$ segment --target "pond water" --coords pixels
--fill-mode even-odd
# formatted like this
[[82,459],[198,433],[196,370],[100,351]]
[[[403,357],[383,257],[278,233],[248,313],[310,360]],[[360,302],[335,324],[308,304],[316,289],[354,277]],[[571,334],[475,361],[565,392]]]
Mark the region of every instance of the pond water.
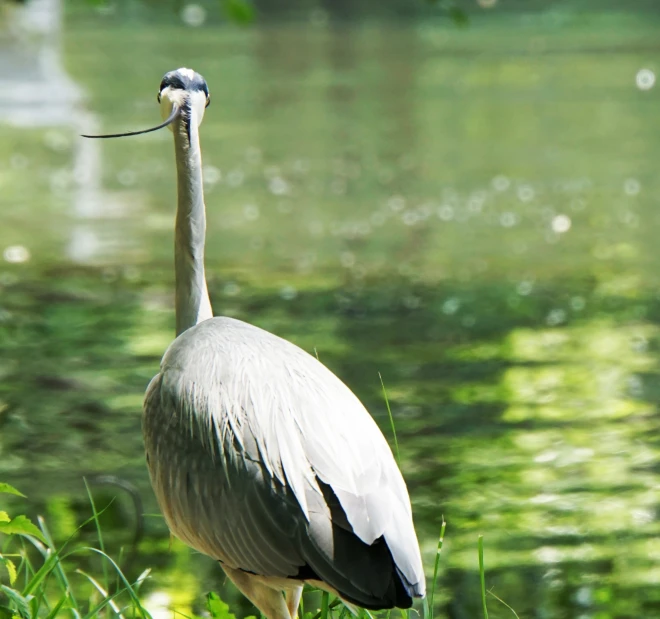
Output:
[[[238,317],[275,332],[317,355],[358,394],[391,440],[379,372],[387,389],[427,570],[430,577],[442,517],[448,522],[435,599],[437,618],[478,617],[477,535],[484,534],[488,586],[522,617],[660,617],[660,422],[657,409],[660,382],[659,174],[660,91],[651,82],[660,68],[657,21],[631,15],[476,19],[464,30],[445,23],[340,27],[315,22],[239,29],[117,22],[74,12],[62,31],[62,64],[87,97],[72,110],[107,133],[151,126],[159,117],[155,96],[162,73],[185,64],[205,75],[213,97],[202,127],[208,214],[208,275],[215,313]],[[0,477],[28,494],[27,513],[45,515],[60,540],[89,514],[83,474],[99,493],[115,491],[97,483],[99,475],[113,475],[137,488],[144,503],[144,531],[126,569],[134,576],[151,566],[150,604],[189,612],[211,588],[231,600],[239,616],[253,611],[230,591],[214,563],[169,540],[149,487],[140,432],[142,394],[173,334],[172,232],[175,189],[171,133],[163,131],[133,139],[102,142],[83,155],[75,127],[0,126],[0,250]],[[130,548],[136,521],[129,494],[120,491],[107,527],[109,549]],[[514,616],[491,597],[491,617]]]

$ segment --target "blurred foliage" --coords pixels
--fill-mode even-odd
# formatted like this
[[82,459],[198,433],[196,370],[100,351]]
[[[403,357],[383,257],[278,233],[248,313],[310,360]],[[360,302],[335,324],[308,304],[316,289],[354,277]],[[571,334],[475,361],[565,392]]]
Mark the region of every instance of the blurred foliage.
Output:
[[[621,4],[616,0],[382,0],[376,3],[371,0],[198,0],[189,3],[183,0],[100,0],[67,0],[72,5],[85,3],[104,8],[106,12],[126,12],[134,17],[148,10],[165,14],[178,15],[185,6],[201,7],[208,15],[208,19],[212,22],[215,15],[221,14],[234,23],[246,25],[258,18],[267,23],[284,20],[305,18],[310,15],[319,20],[328,20],[332,23],[348,23],[380,18],[433,20],[439,18],[447,18],[455,25],[461,27],[469,25],[471,18],[494,13],[499,15],[506,14],[534,15],[545,14],[559,19],[566,14],[582,15],[602,11],[620,12]],[[651,15],[660,15],[660,5],[654,0],[634,0],[628,9],[645,12]]]
[[[106,553],[102,529],[99,518],[103,514],[97,510],[90,493],[91,516],[77,526],[66,538],[55,541],[44,519],[40,517],[38,529],[26,516],[20,515],[10,519],[6,512],[0,510],[0,559],[7,571],[7,579],[0,578],[0,618],[5,619],[54,619],[66,614],[84,619],[121,618],[128,616],[150,619],[151,615],[142,605],[140,588],[148,577],[149,571],[144,571],[134,580],[128,579],[117,562]],[[25,498],[23,494],[3,482],[0,486],[0,494],[9,494]],[[89,536],[85,534],[85,526],[91,524],[96,537],[94,545],[89,545]]]
[[[381,18],[433,20],[439,18],[447,18],[455,25],[461,27],[467,26],[473,17],[491,13],[531,15],[542,14],[558,17],[568,13],[578,15],[599,11],[619,12],[621,4],[614,0],[385,0],[375,3],[371,0],[197,0],[190,2],[183,0],[67,0],[68,9],[78,12],[84,7],[97,9],[103,15],[125,15],[132,20],[140,19],[147,14],[158,15],[166,21],[179,16],[185,8],[203,12],[207,23],[220,23],[224,20],[241,25],[250,25],[257,19],[269,23],[304,18],[311,15],[316,19],[328,20],[332,23],[349,23]],[[660,14],[660,5],[654,0],[634,0],[629,9],[655,15]],[[23,4],[26,0],[0,0],[0,4]]]
[[244,0],[222,0],[223,7],[226,14],[233,21],[240,24],[246,24],[252,22],[254,19],[254,9],[252,5]]
[[[466,26],[469,22],[467,5],[461,6],[453,0],[388,0],[375,4],[366,0],[293,0],[283,1],[263,0],[199,0],[189,3],[179,0],[164,0],[156,5],[154,0],[67,0],[70,6],[88,6],[97,8],[105,14],[118,13],[128,13],[134,17],[139,14],[150,11],[172,16],[179,15],[186,6],[201,7],[212,24],[216,15],[223,15],[231,22],[241,25],[251,24],[260,16],[268,21],[309,13],[319,12],[334,21],[343,21],[373,17],[391,16],[399,18],[419,16],[448,16],[457,26]],[[435,9],[430,14],[424,7],[425,4]],[[0,0],[0,2],[10,2],[13,0]]]

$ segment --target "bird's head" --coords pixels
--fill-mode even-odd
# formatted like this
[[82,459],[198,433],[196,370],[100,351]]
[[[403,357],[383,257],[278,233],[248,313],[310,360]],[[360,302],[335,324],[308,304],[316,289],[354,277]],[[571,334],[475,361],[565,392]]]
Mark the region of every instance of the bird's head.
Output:
[[193,119],[200,126],[206,108],[210,102],[210,97],[206,80],[198,73],[186,67],[166,73],[161,82],[157,98],[161,108],[161,114],[164,120],[170,119],[174,110],[179,110],[182,117],[190,121]]
[[190,136],[190,124],[195,122],[196,128],[200,125],[204,116],[205,108],[210,104],[210,97],[206,81],[199,73],[187,68],[181,68],[165,74],[161,82],[157,97],[164,122],[156,126],[143,130],[117,134],[97,135],[86,135],[82,137],[95,138],[106,138],[123,137],[142,134],[160,129],[167,126],[173,131],[175,120],[183,123],[186,129],[186,133]]

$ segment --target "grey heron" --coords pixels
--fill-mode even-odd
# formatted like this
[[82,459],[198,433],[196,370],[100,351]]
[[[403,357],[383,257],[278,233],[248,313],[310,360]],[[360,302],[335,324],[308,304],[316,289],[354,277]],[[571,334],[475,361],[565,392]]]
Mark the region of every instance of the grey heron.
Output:
[[164,75],[157,95],[164,121],[154,128],[129,133],[87,137],[118,137],[138,134],[168,126],[173,133],[177,175],[177,204],[175,234],[175,281],[176,338],[165,353],[159,371],[148,386],[144,402],[143,431],[149,475],[157,500],[172,533],[191,547],[216,559],[236,586],[269,619],[294,619],[305,581],[366,609],[409,608],[414,598],[425,596],[425,578],[406,485],[383,434],[354,393],[317,359],[291,343],[257,327],[229,317],[213,317],[205,275],[204,253],[206,221],[199,128],[211,97],[202,75],[184,67]]

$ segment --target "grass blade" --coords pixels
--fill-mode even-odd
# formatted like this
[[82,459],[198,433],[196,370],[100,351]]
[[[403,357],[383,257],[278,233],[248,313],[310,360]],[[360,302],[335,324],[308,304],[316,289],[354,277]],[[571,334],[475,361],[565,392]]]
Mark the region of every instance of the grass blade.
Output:
[[9,484],[0,481],[0,493],[10,494],[21,497],[26,498],[26,496]]
[[484,619],[488,619],[488,615],[486,599],[485,574],[484,564],[483,547],[483,535],[478,535],[478,549],[479,567],[481,590],[481,596],[483,609]]
[[60,551],[57,550],[53,539],[49,531],[43,518],[39,515],[38,520],[40,528],[49,550],[54,558],[53,572],[65,596],[67,596],[73,608],[78,609],[77,601],[72,592],[72,588],[61,562],[62,558]]
[[512,612],[516,619],[520,619],[518,615],[514,609],[500,598],[491,591],[489,589],[488,594],[493,597],[508,609]]
[[401,461],[399,448],[397,436],[394,422],[392,413],[383,379],[381,374],[379,371],[378,375],[380,380],[388,414],[393,434],[393,438],[394,440],[396,457],[399,468],[401,468]]
[[91,547],[87,547],[84,549],[98,554],[105,558],[113,567],[115,569],[116,573],[123,584],[137,610],[139,611],[140,616],[144,619],[152,619],[151,615],[143,607],[135,591],[115,561],[108,555],[99,549]]
[[[38,539],[28,536],[23,537],[34,545],[44,559],[43,565],[35,572],[33,572],[23,591],[24,596],[34,593],[44,580],[50,573],[61,558],[65,558],[64,551],[80,530],[92,521],[95,517],[90,517],[79,526],[62,545],[59,550],[55,550],[54,545],[47,530],[41,530],[49,541],[50,547],[44,546]],[[77,609],[77,604],[69,592],[75,609]],[[26,563],[25,567],[26,571],[26,580],[28,577],[27,571],[30,566]],[[99,515],[105,511],[106,507]]]
[[46,619],[54,619],[57,617],[60,610],[68,598],[67,595],[64,595],[46,617]]
[[[95,607],[89,609],[88,613],[84,617],[80,617],[80,619],[99,619],[99,617],[102,617],[101,612],[105,607],[127,591],[123,588],[118,590],[110,596],[101,600]],[[131,616],[135,617],[135,613]]]
[[59,559],[58,558],[58,553],[52,552],[48,549],[45,556],[45,560],[42,566],[35,572],[30,580],[26,585],[23,591],[23,595],[26,596],[34,593],[44,580],[51,572],[54,568]]
[[321,619],[328,619],[329,613],[329,594],[325,590],[322,594]]
[[29,603],[30,602],[30,598],[26,596],[22,596],[19,592],[4,585],[0,585],[0,591],[15,605],[18,616],[26,618],[32,617]]
[[113,600],[109,594],[93,577],[82,570],[78,569],[77,568],[76,572],[87,578],[92,585],[102,596],[108,603],[117,616],[123,619],[123,615],[122,615],[120,610]]
[[[338,598],[336,598],[331,602],[329,603],[328,607],[328,611],[333,609],[342,604],[351,612],[351,608],[349,607]],[[311,619],[320,619],[323,615],[323,609],[320,609]],[[311,586],[310,589],[314,589]]]
[[[86,478],[83,479],[92,510],[92,517],[96,527],[100,550],[105,554],[105,548],[99,518],[100,515],[96,508],[94,498]],[[108,572],[106,563],[102,561],[102,566],[105,588],[108,589],[109,587]]]
[[438,574],[441,551],[443,546],[444,538],[446,527],[446,522],[443,514],[441,527],[439,535],[434,567],[432,585],[429,603],[430,618],[433,619],[434,613],[434,600]]

